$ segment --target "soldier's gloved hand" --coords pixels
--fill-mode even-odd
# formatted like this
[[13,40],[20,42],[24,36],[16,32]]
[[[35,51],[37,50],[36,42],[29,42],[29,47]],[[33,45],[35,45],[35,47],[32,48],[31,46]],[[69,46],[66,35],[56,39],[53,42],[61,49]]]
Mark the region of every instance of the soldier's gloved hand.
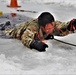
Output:
[[54,35],[50,35],[50,34],[45,38],[47,40],[52,39],[50,40],[54,39]]
[[72,31],[76,30],[76,19],[72,19],[70,22],[69,26],[69,30]]
[[33,40],[30,45],[31,50],[32,49],[35,49],[41,52],[43,52],[47,50],[45,49],[49,46],[48,45],[38,40]]

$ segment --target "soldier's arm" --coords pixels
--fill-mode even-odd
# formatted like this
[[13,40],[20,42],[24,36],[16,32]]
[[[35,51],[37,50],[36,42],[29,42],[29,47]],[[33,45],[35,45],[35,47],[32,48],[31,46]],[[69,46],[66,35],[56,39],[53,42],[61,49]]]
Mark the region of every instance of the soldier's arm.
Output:
[[36,27],[31,25],[27,27],[27,28],[23,33],[21,37],[22,42],[25,46],[30,47],[31,42],[34,40],[34,37],[37,31]]
[[41,52],[46,51],[46,49],[48,46],[48,45],[39,40],[34,39],[35,34],[37,33],[36,30],[32,29],[35,27],[33,26],[34,27],[31,26],[27,28],[26,31],[25,30],[22,36],[22,43],[26,46],[31,49],[35,49]]
[[61,36],[64,36],[69,34],[68,28],[67,28],[69,24],[69,22],[65,22],[57,21],[55,22],[56,28],[59,32],[60,37]]
[[21,36],[22,34],[29,24],[28,22],[24,22],[20,24],[15,25],[17,26],[12,29],[9,29],[5,30],[6,35],[11,36],[9,37],[14,38],[21,39]]

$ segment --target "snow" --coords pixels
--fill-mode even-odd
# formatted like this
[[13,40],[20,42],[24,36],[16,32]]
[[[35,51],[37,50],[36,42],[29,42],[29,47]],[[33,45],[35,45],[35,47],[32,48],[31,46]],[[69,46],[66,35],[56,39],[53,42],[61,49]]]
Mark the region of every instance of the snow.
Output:
[[[22,45],[21,41],[14,39],[8,39],[0,38],[0,75],[75,75],[76,73],[76,47],[75,47],[58,42],[54,40],[48,40],[47,43],[49,46],[49,48],[47,48],[46,52],[39,52],[33,49],[34,50],[29,49],[26,47]],[[72,19],[72,18],[76,18],[76,9],[75,4],[76,4],[75,0],[57,0],[26,0],[18,0],[19,4],[20,6],[21,4],[21,8],[9,8],[6,6],[10,4],[9,0],[0,0],[0,11],[4,12],[3,13],[3,14],[8,13],[16,13],[21,15],[22,16],[21,20],[22,19],[24,15],[25,16],[33,18],[37,18],[40,13],[44,11],[48,11],[52,13],[55,17],[55,19],[62,21],[68,21]],[[76,33],[72,34],[71,34],[64,37],[58,37],[56,36],[54,37],[60,40],[68,42],[74,44],[76,44],[75,37],[76,39]],[[33,10],[39,12],[37,13],[23,12],[19,12],[15,11],[18,9]],[[11,20],[16,21],[15,18],[10,18]],[[2,21],[3,24],[4,20],[4,18]],[[18,20],[17,23],[19,22]]]

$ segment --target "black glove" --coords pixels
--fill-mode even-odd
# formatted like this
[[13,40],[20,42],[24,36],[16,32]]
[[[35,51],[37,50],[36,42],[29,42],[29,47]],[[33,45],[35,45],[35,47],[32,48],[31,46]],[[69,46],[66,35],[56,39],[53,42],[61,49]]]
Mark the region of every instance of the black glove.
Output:
[[72,21],[71,19],[72,25],[76,26],[76,19],[73,19]]
[[[73,31],[74,33],[74,30],[76,30],[76,19],[72,19],[69,24],[67,28],[69,31]],[[75,29],[73,29],[73,25],[75,28]]]
[[41,52],[46,51],[45,49],[49,46],[48,45],[38,40],[33,40],[30,45],[31,50],[32,49],[36,49]]
[[54,35],[50,35],[50,34],[45,38],[47,40],[52,39],[50,40],[54,39]]

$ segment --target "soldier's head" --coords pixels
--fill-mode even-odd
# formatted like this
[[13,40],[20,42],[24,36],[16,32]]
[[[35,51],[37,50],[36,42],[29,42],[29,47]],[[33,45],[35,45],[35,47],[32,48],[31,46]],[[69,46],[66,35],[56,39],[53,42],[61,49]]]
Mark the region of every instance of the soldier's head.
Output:
[[52,14],[48,12],[43,12],[43,14],[42,12],[38,18],[38,24],[41,29],[46,33],[48,34],[52,33],[52,32],[54,29],[54,18]]

